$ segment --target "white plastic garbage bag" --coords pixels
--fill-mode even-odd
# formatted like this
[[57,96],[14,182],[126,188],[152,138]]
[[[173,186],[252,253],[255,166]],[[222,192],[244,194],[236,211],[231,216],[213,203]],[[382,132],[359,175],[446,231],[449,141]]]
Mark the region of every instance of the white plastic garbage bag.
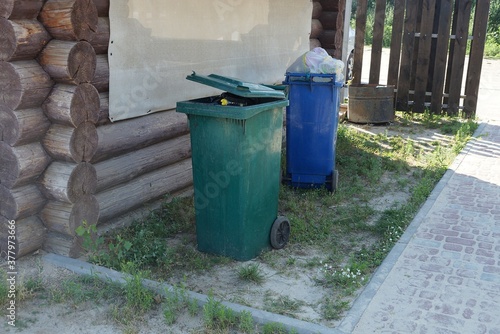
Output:
[[336,74],[336,81],[340,82],[344,80],[344,64],[341,60],[335,59],[328,54],[323,48],[318,47],[305,53],[296,60],[293,64],[288,67],[287,72],[297,73]]

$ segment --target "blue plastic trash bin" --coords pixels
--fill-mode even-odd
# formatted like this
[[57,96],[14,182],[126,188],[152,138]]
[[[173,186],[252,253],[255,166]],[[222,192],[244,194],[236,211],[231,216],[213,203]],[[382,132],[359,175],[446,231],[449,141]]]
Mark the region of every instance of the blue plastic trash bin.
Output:
[[335,169],[335,150],[337,135],[339,103],[339,93],[342,83],[335,81],[335,74],[286,73],[286,79],[283,83],[288,86],[289,105],[286,109],[286,173],[282,179],[293,187],[306,188],[317,188],[325,186],[331,191],[335,191],[338,183],[338,173]]

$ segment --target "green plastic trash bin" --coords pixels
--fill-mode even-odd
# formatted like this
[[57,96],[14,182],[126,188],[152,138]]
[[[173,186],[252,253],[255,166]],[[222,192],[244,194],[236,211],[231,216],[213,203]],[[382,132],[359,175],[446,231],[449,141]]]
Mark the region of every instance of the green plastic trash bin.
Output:
[[282,248],[288,240],[290,232],[290,224],[286,218],[278,215],[278,206],[283,115],[283,108],[289,104],[283,92],[267,87],[216,75],[202,76],[194,73],[186,79],[227,91],[220,95],[181,102],[177,102],[177,111],[188,115],[191,140],[198,251],[226,256],[241,261],[252,259],[271,246],[275,248]]

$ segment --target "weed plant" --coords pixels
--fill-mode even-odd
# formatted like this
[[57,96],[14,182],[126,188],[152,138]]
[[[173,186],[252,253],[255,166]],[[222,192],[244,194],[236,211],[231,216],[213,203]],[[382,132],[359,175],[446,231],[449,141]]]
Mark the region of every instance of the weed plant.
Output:
[[7,281],[7,276],[6,271],[2,268],[0,268],[0,306],[2,307],[7,305],[9,301],[8,294],[9,296],[9,287]]
[[301,308],[304,304],[304,302],[285,296],[281,295],[277,296],[273,296],[268,290],[265,295],[264,300],[265,310],[269,312],[280,314],[284,315],[295,316],[297,312],[299,312]]
[[[348,306],[349,297],[367,281],[397,241],[455,157],[470,139],[478,125],[473,121],[466,121],[445,115],[397,113],[395,122],[381,131],[369,130],[344,124],[339,124],[335,156],[340,177],[336,194],[331,194],[325,189],[294,189],[285,185],[280,188],[279,211],[288,217],[292,226],[289,246],[315,247],[324,255],[302,264],[295,260],[293,254],[282,252],[265,252],[257,259],[277,271],[299,265],[317,271],[317,280],[333,292],[321,302],[324,319],[337,319]],[[111,236],[95,236],[95,227],[83,226],[77,230],[95,262],[121,270],[123,263],[132,263],[134,270],[142,272],[149,271],[152,278],[159,277],[166,280],[175,273],[182,273],[213,270],[219,264],[232,263],[230,259],[200,253],[195,248],[193,198],[180,198],[168,203],[145,219]],[[212,297],[203,309],[205,326],[210,333],[237,327],[243,321]],[[293,315],[303,306],[297,301],[279,296],[265,296],[266,309],[272,312]],[[241,280],[262,283],[263,279],[258,264],[239,267],[237,275]],[[165,322],[174,322],[178,311],[174,297],[168,297],[173,299],[164,308]],[[387,207],[379,207],[372,201],[392,192],[397,193],[398,200]],[[435,131],[436,139],[425,141],[417,139],[422,131]],[[150,306],[152,297],[130,295]],[[130,281],[131,286],[139,282]]]
[[181,285],[173,287],[173,289],[166,289],[165,292],[166,297],[165,297],[163,314],[166,322],[169,325],[174,324],[179,314],[187,308],[189,314],[194,317],[198,314],[199,307],[198,306],[198,302],[194,299],[189,298],[185,285],[181,283]]
[[208,297],[207,303],[203,307],[203,315],[204,325],[207,330],[216,333],[222,333],[227,332],[238,324],[237,320],[237,316],[235,312],[225,306],[219,301],[215,299],[211,292]]
[[262,333],[265,334],[295,334],[298,332],[295,330],[288,331],[283,324],[273,322],[265,324],[262,328]]
[[238,276],[240,280],[251,282],[258,284],[262,284],[264,281],[264,277],[258,264],[250,264],[245,266],[241,266],[238,271]]

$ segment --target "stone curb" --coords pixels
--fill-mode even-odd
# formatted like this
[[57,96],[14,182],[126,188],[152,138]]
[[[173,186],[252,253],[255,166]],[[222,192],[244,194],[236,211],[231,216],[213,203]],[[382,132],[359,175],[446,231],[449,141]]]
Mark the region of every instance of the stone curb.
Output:
[[[237,313],[245,311],[250,312],[253,318],[255,323],[262,325],[269,323],[280,323],[289,331],[293,330],[298,334],[343,334],[335,329],[315,324],[284,316],[229,302],[221,301],[222,304]],[[130,275],[100,266],[93,265],[83,261],[54,254],[48,254],[43,256],[43,260],[53,265],[70,270],[76,274],[95,276],[104,281],[109,281],[121,284],[126,284],[126,278],[131,276]],[[166,291],[174,292],[174,287],[168,284],[145,279],[142,284],[146,287],[163,296],[166,296]],[[197,301],[201,308],[208,300],[208,296],[190,291],[187,291],[189,298]]]

